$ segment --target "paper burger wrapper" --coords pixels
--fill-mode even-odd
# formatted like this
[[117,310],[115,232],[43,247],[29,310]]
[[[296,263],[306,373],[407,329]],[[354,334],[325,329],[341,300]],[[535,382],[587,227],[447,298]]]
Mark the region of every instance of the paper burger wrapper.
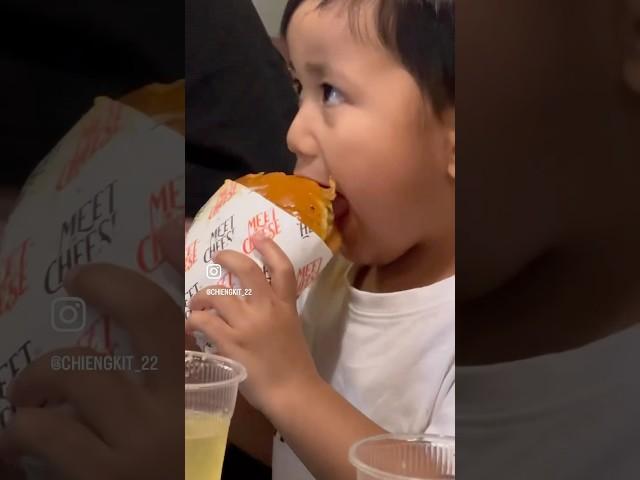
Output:
[[106,98],[99,98],[92,109],[78,122],[37,167],[23,189],[17,205],[7,223],[0,247],[0,405],[0,431],[10,416],[10,408],[5,396],[8,384],[28,364],[44,353],[61,347],[86,346],[111,354],[130,353],[128,336],[109,319],[82,302],[67,295],[62,283],[65,276],[73,267],[95,262],[105,262],[135,270],[162,286],[178,304],[182,306],[182,275],[174,271],[163,259],[155,233],[166,222],[184,213],[184,137],[176,131],[122,103]]
[[[216,286],[226,289],[226,294],[249,295],[253,293],[242,285],[237,277],[214,262],[215,253],[224,250],[234,250],[249,256],[263,271],[269,281],[269,273],[260,255],[255,249],[252,238],[259,231],[275,241],[285,253],[294,267],[298,295],[314,281],[333,256],[332,252],[320,237],[297,218],[249,188],[228,179],[223,185],[198,212],[186,236],[185,255],[185,314],[189,315],[188,303],[199,290]],[[202,335],[195,335],[199,345],[207,350],[212,348],[212,344],[205,344]],[[219,294],[221,290],[214,290],[211,294]]]

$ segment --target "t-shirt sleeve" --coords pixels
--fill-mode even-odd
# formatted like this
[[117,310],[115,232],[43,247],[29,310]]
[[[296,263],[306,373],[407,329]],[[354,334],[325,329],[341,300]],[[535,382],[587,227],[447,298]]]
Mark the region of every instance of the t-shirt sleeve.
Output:
[[443,394],[439,399],[425,433],[429,434],[446,435],[455,436],[455,367],[452,367],[447,374],[443,386]]

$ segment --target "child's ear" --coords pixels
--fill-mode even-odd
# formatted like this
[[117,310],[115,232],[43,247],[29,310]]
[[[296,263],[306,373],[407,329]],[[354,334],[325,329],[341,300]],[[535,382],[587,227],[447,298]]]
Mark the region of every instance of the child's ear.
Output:
[[447,157],[447,172],[451,180],[455,181],[455,108],[448,108],[443,114],[444,123],[446,131]]
[[447,170],[449,175],[451,179],[455,181],[455,129],[452,129],[450,132],[451,153],[449,162]]

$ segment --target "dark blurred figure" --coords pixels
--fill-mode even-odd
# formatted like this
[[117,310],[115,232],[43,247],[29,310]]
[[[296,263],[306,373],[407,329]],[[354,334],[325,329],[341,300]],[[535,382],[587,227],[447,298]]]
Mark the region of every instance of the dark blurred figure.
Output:
[[637,368],[640,363],[640,227],[640,107],[632,76],[640,76],[640,7],[632,0],[571,2],[521,0],[513,2],[459,0],[457,4],[457,116],[459,173],[457,220],[457,371],[457,477],[461,479],[638,479],[640,460],[636,450],[640,442],[640,391]]
[[0,58],[0,93],[2,112],[0,119],[0,140],[3,152],[3,170],[0,180],[2,184],[21,185],[34,167],[91,106],[97,95],[120,96],[145,84],[155,82],[170,82],[184,77],[184,27],[182,23],[184,2],[173,0],[162,2],[144,0],[128,3],[101,0],[81,3],[64,0],[54,3],[35,0],[6,0],[0,7],[2,51]]
[[125,3],[102,0],[80,3],[64,0],[55,3],[33,0],[7,0],[0,5],[0,40],[2,47],[0,60],[0,108],[0,148],[2,152],[2,172],[0,176],[0,235],[20,188],[33,169],[91,106],[95,97],[101,95],[117,97],[151,82],[170,82],[184,77],[184,2],[172,0],[160,3],[147,0]]
[[285,63],[269,37],[251,0],[190,0],[186,5],[186,58],[187,154],[186,181],[188,196],[186,203],[187,216],[193,216],[223,182],[227,178],[234,178],[250,172],[265,171],[283,171],[291,173],[296,157],[287,150],[286,133],[297,111],[297,99]]

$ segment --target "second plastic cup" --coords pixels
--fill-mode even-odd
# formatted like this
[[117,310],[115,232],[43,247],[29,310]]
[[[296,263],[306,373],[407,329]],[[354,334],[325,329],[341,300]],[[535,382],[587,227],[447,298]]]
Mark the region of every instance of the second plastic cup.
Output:
[[425,435],[398,435],[388,434],[365,439],[352,446],[349,454],[350,462],[355,466],[358,473],[357,480],[432,480],[455,479],[455,441],[454,437]]
[[185,480],[220,480],[230,422],[234,411],[239,383],[246,379],[246,369],[237,362],[220,356],[199,352],[185,351]]

